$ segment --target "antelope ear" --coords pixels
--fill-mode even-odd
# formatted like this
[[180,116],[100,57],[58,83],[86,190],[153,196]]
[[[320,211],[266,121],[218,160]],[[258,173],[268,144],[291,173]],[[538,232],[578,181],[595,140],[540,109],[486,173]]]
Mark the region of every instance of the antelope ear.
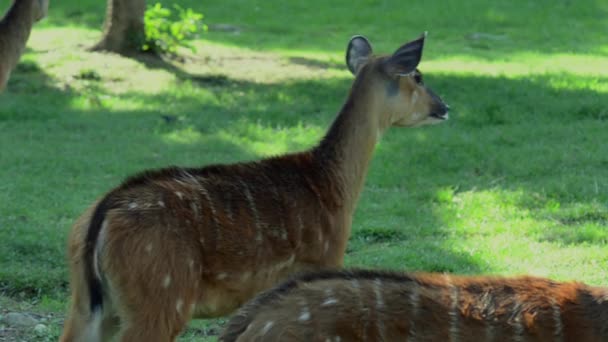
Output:
[[402,46],[393,53],[385,62],[386,71],[390,74],[409,74],[415,70],[421,60],[424,41],[427,33],[426,32],[418,38]]
[[362,36],[359,35],[352,37],[348,45],[346,53],[346,63],[349,69],[355,76],[360,67],[368,60],[372,53],[372,47],[368,40]]

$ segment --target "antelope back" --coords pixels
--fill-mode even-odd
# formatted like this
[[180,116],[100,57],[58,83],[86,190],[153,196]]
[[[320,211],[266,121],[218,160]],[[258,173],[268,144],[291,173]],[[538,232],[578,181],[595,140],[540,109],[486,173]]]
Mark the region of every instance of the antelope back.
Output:
[[509,278],[475,277],[460,277],[443,274],[404,274],[376,271],[355,270],[351,271],[332,271],[307,274],[294,278],[259,296],[243,307],[228,323],[220,339],[225,342],[238,341],[573,341],[608,341],[608,290],[589,287],[579,283],[560,283],[545,279],[526,276]]

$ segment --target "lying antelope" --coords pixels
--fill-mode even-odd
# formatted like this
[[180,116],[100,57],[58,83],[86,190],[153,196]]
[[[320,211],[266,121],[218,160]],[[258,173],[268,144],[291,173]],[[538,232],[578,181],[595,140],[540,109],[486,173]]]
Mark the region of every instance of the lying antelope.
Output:
[[349,96],[328,132],[317,146],[308,151],[246,163],[207,166],[202,168],[171,168],[145,172],[130,178],[104,196],[84,213],[71,230],[68,249],[71,271],[72,306],[61,341],[91,341],[104,340],[117,333],[121,341],[173,341],[191,318],[208,318],[229,314],[255,295],[295,272],[342,265],[353,214],[376,142],[388,126],[415,126],[440,122],[447,119],[447,106],[429,89],[423,85],[420,72],[416,68],[421,59],[424,37],[406,44],[388,57],[374,57],[369,42],[358,35],[349,42],[346,56],[348,67],[356,76]]
[[10,76],[11,72],[17,64],[25,49],[33,24],[46,16],[48,11],[49,0],[14,0],[10,8],[5,15],[0,21],[0,93],[4,90]]
[[580,283],[561,283],[546,279],[527,276],[508,278],[451,276],[446,274],[405,274],[377,271],[356,270],[352,271],[327,271],[300,275],[258,296],[240,309],[227,325],[220,340],[224,342],[265,341],[450,341],[561,341],[593,342],[608,341],[608,288],[591,287]]

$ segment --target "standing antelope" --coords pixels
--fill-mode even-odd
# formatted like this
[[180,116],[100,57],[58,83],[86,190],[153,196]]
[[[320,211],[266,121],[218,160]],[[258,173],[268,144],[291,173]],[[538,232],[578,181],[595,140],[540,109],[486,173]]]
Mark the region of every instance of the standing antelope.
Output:
[[267,341],[368,341],[466,342],[499,341],[560,341],[595,342],[608,341],[608,288],[591,287],[578,283],[561,283],[546,279],[527,276],[507,278],[450,276],[446,274],[405,274],[377,271],[356,270],[352,271],[326,271],[300,275],[258,296],[242,307],[227,325],[219,340],[224,342]]
[[69,255],[71,271],[72,305],[61,341],[103,341],[118,332],[121,341],[173,341],[192,317],[205,318],[229,314],[259,292],[267,289],[294,272],[342,265],[353,214],[374,148],[381,134],[390,126],[415,126],[447,120],[447,106],[429,89],[423,85],[417,66],[421,59],[424,37],[405,44],[390,56],[374,57],[369,41],[357,35],[349,43],[346,56],[348,67],[356,76],[349,96],[331,127],[319,145],[308,151],[246,163],[207,166],[202,168],[171,168],[145,172],[130,178],[107,194],[85,212],[75,224],[69,239]]
[[12,5],[5,15],[0,21],[0,93],[5,89],[12,70],[17,64],[24,50],[32,28],[33,24],[46,16],[48,11],[49,0],[13,0]]

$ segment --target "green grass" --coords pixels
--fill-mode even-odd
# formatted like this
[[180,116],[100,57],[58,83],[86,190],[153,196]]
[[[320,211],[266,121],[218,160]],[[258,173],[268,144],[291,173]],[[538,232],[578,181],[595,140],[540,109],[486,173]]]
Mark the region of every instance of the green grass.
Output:
[[[187,53],[186,63],[162,65],[84,51],[98,38],[105,5],[98,0],[52,2],[50,17],[34,29],[27,53],[0,98],[0,242],[0,303],[3,307],[52,313],[61,318],[67,301],[66,238],[71,223],[92,201],[130,174],[144,169],[175,164],[192,166],[246,160],[312,147],[323,134],[347,94],[352,78],[343,65],[343,50],[351,34],[365,33],[380,52],[389,52],[426,29],[429,33],[421,68],[428,84],[452,106],[451,120],[441,126],[389,130],[377,148],[356,214],[346,261],[347,265],[474,274],[534,274],[562,280],[575,279],[598,285],[608,285],[608,144],[608,45],[606,41],[608,5],[606,1],[513,1],[506,3],[439,1],[405,3],[401,1],[309,2],[300,4],[277,1],[239,1],[215,2],[179,1],[204,13],[211,30],[196,42],[197,54]],[[183,341],[217,333],[217,321],[194,322]],[[218,23],[237,26],[238,33],[213,30]],[[50,340],[60,332],[60,321],[54,323]]]

